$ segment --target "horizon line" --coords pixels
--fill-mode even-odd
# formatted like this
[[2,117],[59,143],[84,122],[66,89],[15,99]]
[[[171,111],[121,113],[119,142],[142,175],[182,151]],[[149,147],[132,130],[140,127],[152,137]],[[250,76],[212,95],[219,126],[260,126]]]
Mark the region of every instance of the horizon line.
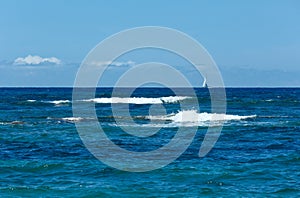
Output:
[[[208,87],[207,89],[214,88],[300,88],[300,86],[226,86],[222,87]],[[0,86],[0,89],[9,88],[76,88],[73,86]],[[201,88],[205,89],[207,88],[201,86],[189,87],[172,87],[154,86],[147,86],[143,87],[135,87],[138,88]],[[124,87],[104,86],[101,87],[99,86],[95,87],[75,87],[78,88],[135,88],[133,87]]]

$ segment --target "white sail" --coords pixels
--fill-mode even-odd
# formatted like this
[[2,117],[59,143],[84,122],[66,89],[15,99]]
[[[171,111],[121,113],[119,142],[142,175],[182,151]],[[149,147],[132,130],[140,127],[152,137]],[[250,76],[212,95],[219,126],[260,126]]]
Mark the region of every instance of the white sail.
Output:
[[206,78],[204,78],[204,81],[202,87],[207,87],[206,80]]

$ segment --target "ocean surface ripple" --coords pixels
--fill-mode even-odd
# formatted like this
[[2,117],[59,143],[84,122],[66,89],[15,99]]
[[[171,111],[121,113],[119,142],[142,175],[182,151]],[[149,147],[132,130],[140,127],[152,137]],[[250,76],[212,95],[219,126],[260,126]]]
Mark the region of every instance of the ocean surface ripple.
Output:
[[[145,151],[154,150],[166,144],[174,135],[179,127],[185,127],[187,131],[192,126],[198,127],[196,137],[184,154],[166,167],[149,172],[141,173],[124,172],[111,168],[97,160],[84,146],[73,123],[82,122],[88,124],[96,118],[75,117],[72,114],[72,88],[0,88],[0,197],[24,197],[28,196],[41,197],[125,197],[197,197],[201,196],[220,197],[300,197],[300,89],[292,88],[227,88],[227,114],[211,114],[209,92],[205,88],[196,89],[197,99],[190,96],[188,90],[182,89],[179,96],[175,96],[171,90],[150,88],[139,89],[130,97],[121,94],[111,98],[111,88],[97,89],[95,98],[88,98],[79,102],[91,103],[95,106],[98,120],[109,138],[121,147],[133,151]],[[203,158],[198,157],[199,149],[211,119],[217,127],[221,120],[224,125],[220,138],[211,152]],[[158,133],[147,138],[133,137],[122,130],[121,126],[130,126],[130,119],[134,121],[135,129],[141,132],[150,128],[160,128]],[[154,115],[149,115],[149,110],[156,105],[163,106],[165,111],[153,111]],[[117,109],[117,115],[112,114],[111,107],[112,102]],[[124,107],[130,108],[130,117],[124,114]],[[199,101],[200,111],[195,110],[195,100]],[[184,102],[186,109],[181,109],[180,102]]]

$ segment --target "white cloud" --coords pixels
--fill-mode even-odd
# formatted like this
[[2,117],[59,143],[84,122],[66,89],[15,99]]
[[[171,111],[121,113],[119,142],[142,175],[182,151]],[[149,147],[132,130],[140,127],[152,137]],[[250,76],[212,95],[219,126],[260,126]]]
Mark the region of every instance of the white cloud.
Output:
[[124,62],[120,62],[104,61],[92,61],[94,62],[90,62],[89,64],[95,66],[104,66],[108,65],[109,67],[113,66],[116,67],[127,66],[131,66],[135,64],[135,62],[131,61]]
[[38,65],[42,63],[61,64],[61,60],[55,57],[43,58],[39,56],[35,56],[29,55],[28,56],[23,58],[21,57],[19,57],[14,60],[14,64],[17,65]]

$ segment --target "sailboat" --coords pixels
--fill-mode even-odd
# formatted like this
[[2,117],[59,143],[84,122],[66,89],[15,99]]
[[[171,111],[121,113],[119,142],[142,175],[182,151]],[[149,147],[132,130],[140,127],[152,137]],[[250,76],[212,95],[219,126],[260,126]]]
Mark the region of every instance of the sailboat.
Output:
[[202,85],[203,88],[207,88],[208,87],[206,82],[206,78],[205,77]]

